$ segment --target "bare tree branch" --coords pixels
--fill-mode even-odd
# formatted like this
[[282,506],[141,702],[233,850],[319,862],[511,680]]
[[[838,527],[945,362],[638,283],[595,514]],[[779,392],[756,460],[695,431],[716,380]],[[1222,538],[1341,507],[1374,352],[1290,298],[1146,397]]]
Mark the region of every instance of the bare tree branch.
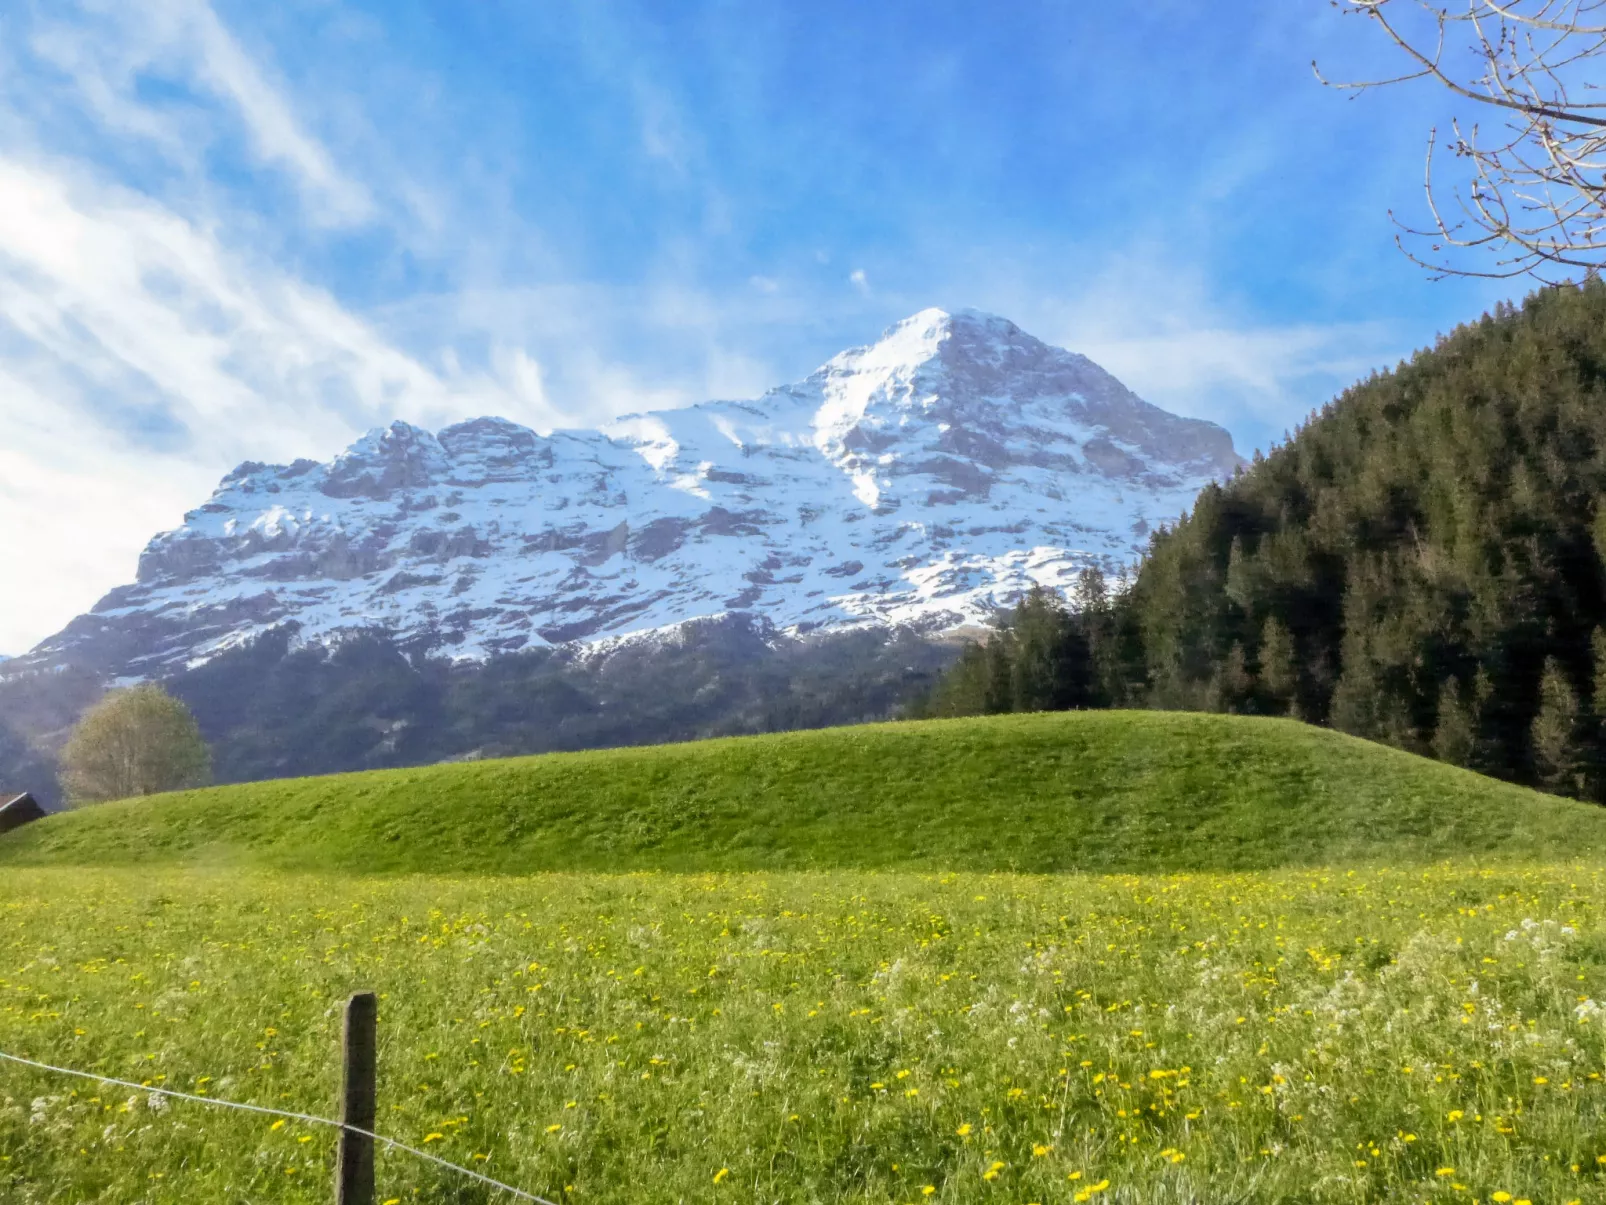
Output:
[[[1469,174],[1449,212],[1441,205],[1435,169],[1436,130],[1429,135],[1423,180],[1430,223],[1422,230],[1395,219],[1397,244],[1408,258],[1436,274],[1504,278],[1530,275],[1549,283],[1597,273],[1606,262],[1606,99],[1592,99],[1606,81],[1606,0],[1455,0],[1455,9],[1442,0],[1332,0],[1342,12],[1370,19],[1408,60],[1408,70],[1391,77],[1353,82],[1330,81],[1313,61],[1312,68],[1323,85],[1354,93],[1430,78],[1456,96],[1499,110],[1507,116],[1493,138],[1455,122],[1449,147],[1456,162],[1465,161]],[[1492,266],[1469,267],[1462,252],[1495,257]]]

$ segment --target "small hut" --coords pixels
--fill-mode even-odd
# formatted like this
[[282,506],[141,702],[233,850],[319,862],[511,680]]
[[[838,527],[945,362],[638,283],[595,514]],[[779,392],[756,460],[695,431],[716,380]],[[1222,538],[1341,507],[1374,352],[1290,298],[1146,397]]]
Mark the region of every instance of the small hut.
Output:
[[0,796],[0,835],[44,817],[47,812],[28,792],[10,797]]

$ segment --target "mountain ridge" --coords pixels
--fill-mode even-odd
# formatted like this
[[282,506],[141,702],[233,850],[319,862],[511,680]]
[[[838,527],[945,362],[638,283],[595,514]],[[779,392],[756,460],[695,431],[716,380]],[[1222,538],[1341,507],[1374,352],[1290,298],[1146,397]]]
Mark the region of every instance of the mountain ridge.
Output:
[[928,309],[890,327],[878,341],[838,354],[805,379],[756,398],[621,416],[596,428],[541,432],[490,416],[429,432],[401,421],[368,432],[329,462],[241,463],[178,529],[155,536],[141,556],[137,575],[6,670],[75,663],[116,675],[145,676],[196,663],[293,619],[307,640],[339,639],[340,633],[384,626],[418,646],[470,658],[543,645],[609,640],[730,611],[758,611],[788,633],[862,624],[905,625],[935,631],[977,622],[1036,582],[1062,589],[1089,563],[1112,569],[1133,559],[1151,527],[1181,514],[1204,483],[1226,477],[1241,464],[1225,429],[1150,406],[1086,357],[1047,345],[993,314]]

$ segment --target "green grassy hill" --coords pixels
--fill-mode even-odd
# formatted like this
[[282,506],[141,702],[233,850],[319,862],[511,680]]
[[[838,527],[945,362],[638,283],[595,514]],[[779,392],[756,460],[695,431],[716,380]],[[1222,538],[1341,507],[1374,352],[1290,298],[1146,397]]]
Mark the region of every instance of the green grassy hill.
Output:
[[505,873],[551,870],[886,868],[1049,871],[1219,870],[1358,861],[1423,861],[1453,856],[1552,857],[1606,851],[1606,810],[1529,791],[1354,738],[1285,720],[1164,712],[1075,712],[867,726],[646,748],[555,755],[221,787],[104,805],[48,819],[0,838],[0,865],[222,864],[315,871]]

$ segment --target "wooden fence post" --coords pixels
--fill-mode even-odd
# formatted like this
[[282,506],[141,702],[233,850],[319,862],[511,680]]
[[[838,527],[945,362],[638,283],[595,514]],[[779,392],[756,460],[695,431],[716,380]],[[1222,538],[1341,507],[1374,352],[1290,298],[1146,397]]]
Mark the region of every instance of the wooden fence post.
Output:
[[[376,1123],[377,999],[373,992],[362,992],[351,995],[345,1010],[343,1033],[343,1063],[340,1118],[342,1124],[372,1133]],[[342,1128],[339,1138],[336,1167],[336,1205],[373,1205],[375,1193],[374,1142],[368,1135]]]

